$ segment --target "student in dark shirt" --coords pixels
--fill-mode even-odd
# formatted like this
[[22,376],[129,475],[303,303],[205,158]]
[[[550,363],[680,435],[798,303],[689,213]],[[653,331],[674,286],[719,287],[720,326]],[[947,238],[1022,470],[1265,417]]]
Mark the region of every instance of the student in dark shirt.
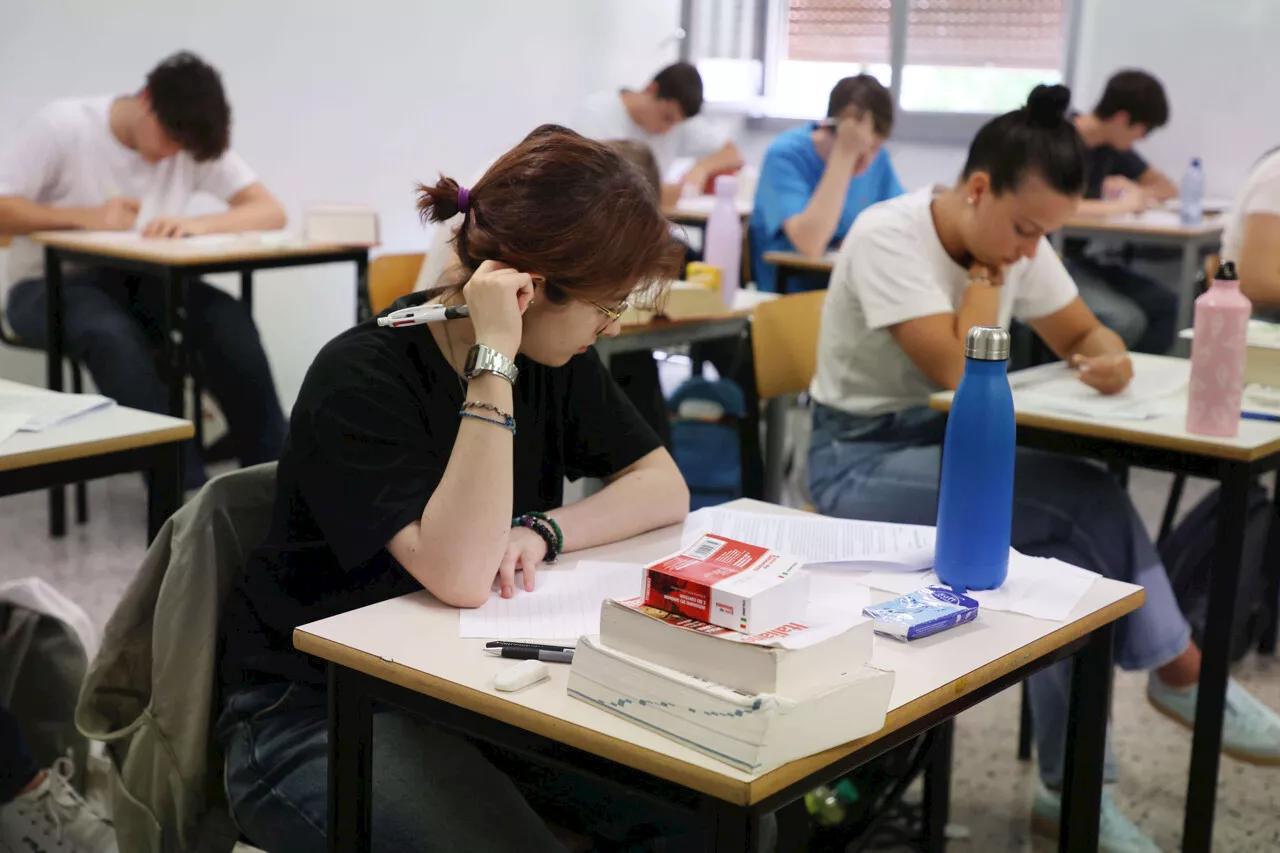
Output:
[[[1178,189],[1168,177],[1147,163],[1132,147],[1168,121],[1169,108],[1164,89],[1157,79],[1143,71],[1125,70],[1112,75],[1094,111],[1074,116],[1074,122],[1088,149],[1086,193],[1077,213],[1086,216],[1103,216],[1137,212],[1178,195]],[[1084,301],[1102,323],[1118,333],[1132,352],[1165,353],[1173,343],[1176,333],[1177,295],[1170,289],[1122,264],[1086,255],[1086,240],[1071,240],[1065,245],[1064,259]]]
[[[597,337],[617,335],[619,317],[637,290],[674,277],[680,253],[644,177],[612,148],[556,126],[543,126],[496,162],[470,191],[447,178],[421,190],[420,210],[433,223],[466,214],[453,243],[460,263],[451,285],[403,298],[393,308],[430,302],[468,305],[471,318],[400,328],[363,323],[326,344],[309,370],[292,413],[270,535],[237,577],[224,622],[223,703],[215,734],[225,751],[228,798],[237,823],[252,842],[273,852],[325,850],[327,733],[325,671],[320,662],[292,649],[291,632],[301,624],[424,588],[449,605],[475,608],[493,595],[537,595],[537,570],[562,540],[565,553],[615,541],[684,519],[690,498],[674,462],[604,369],[592,346]],[[377,851],[538,851],[563,849],[524,797],[552,787],[560,774],[505,776],[472,742],[390,708],[374,712],[373,846]],[[577,827],[605,833],[609,824],[661,823],[610,793],[590,792],[609,801]],[[605,489],[572,506],[561,506],[563,478],[603,478]],[[540,531],[514,525],[513,515],[546,513]],[[559,804],[572,813],[585,786],[568,784]]]

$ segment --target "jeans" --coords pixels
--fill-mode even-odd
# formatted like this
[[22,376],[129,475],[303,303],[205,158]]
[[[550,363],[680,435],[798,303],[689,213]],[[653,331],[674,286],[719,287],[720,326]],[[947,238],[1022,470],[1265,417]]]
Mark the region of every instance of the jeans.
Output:
[[[163,293],[159,282],[111,270],[88,270],[63,277],[63,323],[66,352],[86,365],[100,391],[123,406],[168,414],[168,388],[155,357],[163,342]],[[225,414],[233,446],[243,466],[279,459],[287,429],[267,359],[254,320],[241,301],[197,279],[186,284],[186,330],[205,383]],[[47,345],[46,292],[43,279],[27,279],[16,284],[9,293],[7,312],[10,325],[26,344],[42,348]],[[199,450],[191,440],[184,446],[184,487],[197,488],[207,479]]]
[[1173,345],[1177,331],[1178,296],[1161,284],[1124,266],[1101,262],[1085,257],[1068,255],[1064,262],[1077,287],[1083,300],[1104,325],[1116,332],[1131,351],[1165,355]]
[[[1127,670],[1149,670],[1175,659],[1188,647],[1191,631],[1179,608],[1162,563],[1127,494],[1103,467],[1079,459],[1020,447],[1016,450],[1012,546],[1032,556],[1052,557],[1146,589],[1146,603],[1117,625],[1116,662]],[[817,509],[825,515],[889,522],[935,525],[945,416],[921,407],[883,416],[857,417],[820,405],[815,408],[810,460],[810,485]],[[1065,660],[1030,677],[1029,684],[1041,778],[1049,788],[1061,787],[1072,661]],[[1105,773],[1109,781],[1116,777],[1115,761],[1108,743]]]
[[37,776],[41,769],[26,742],[18,721],[4,704],[0,704],[0,806],[13,800]]
[[[565,851],[538,813],[574,830],[604,841],[604,850],[704,850],[705,844],[693,813],[635,796],[612,784],[556,770],[489,745],[480,745],[403,711],[376,706],[373,713],[372,788],[373,850],[379,853],[422,851],[485,853]],[[215,726],[215,737],[224,751],[227,800],[238,828],[253,844],[273,853],[324,853],[327,849],[327,707],[324,687],[280,683],[232,691]]]

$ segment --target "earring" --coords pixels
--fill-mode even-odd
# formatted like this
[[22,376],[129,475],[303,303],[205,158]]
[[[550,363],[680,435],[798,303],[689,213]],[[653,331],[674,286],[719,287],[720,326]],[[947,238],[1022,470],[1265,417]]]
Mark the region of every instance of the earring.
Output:
[[973,205],[976,201],[975,197],[971,195],[967,198],[967,202],[969,205]]

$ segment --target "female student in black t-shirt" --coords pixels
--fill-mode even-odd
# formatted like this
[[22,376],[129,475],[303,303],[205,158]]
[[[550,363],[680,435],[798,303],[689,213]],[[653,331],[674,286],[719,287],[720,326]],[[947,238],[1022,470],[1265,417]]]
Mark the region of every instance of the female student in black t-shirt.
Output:
[[[643,175],[609,147],[555,126],[543,126],[495,163],[470,191],[445,178],[421,190],[420,209],[434,223],[465,213],[454,243],[461,266],[457,282],[400,300],[396,308],[428,302],[469,306],[470,318],[397,329],[364,322],[328,343],[307,373],[291,418],[289,440],[280,462],[273,530],[237,578],[224,621],[223,702],[216,735],[226,753],[227,788],[233,815],[251,841],[272,851],[325,850],[327,740],[324,668],[291,647],[291,630],[304,623],[423,588],[454,607],[476,607],[492,595],[536,595],[538,566],[554,555],[619,540],[684,519],[690,496],[672,459],[608,375],[591,346],[599,336],[617,335],[619,317],[636,290],[673,277],[682,257]],[[562,807],[545,817],[593,833],[671,832],[670,824],[609,792],[601,794],[549,770],[527,766],[513,780],[490,762],[516,767],[515,760],[389,708],[374,714],[373,844],[375,850],[562,850],[521,792]],[[563,478],[602,477],[606,488],[579,503],[561,507]]]

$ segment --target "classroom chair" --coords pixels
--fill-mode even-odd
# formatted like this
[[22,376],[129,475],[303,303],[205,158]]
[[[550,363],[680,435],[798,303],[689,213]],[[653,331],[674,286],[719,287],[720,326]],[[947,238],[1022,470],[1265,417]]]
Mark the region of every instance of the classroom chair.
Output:
[[[13,347],[37,351],[44,353],[43,349],[24,342],[9,326],[3,315],[3,306],[0,304],[0,341]],[[51,536],[60,536],[65,528],[65,506],[60,496],[51,500],[49,525]],[[77,522],[84,525],[88,520],[87,493],[87,484],[82,481],[74,485],[74,494]],[[76,393],[84,393],[84,368],[77,360],[68,356],[65,360],[70,363],[72,391]],[[62,495],[62,487],[50,490],[51,498],[55,491]]]
[[383,311],[399,298],[411,293],[427,256],[425,252],[404,254],[384,255],[375,258],[370,264],[368,272],[368,291],[371,309],[375,316]]
[[276,462],[229,472],[208,482],[196,497],[166,521],[107,624],[100,650],[91,664],[76,707],[75,724],[86,737],[104,742],[111,767],[109,785],[119,849],[138,853],[166,853],[171,850],[199,850],[203,853],[229,853],[239,838],[225,801],[221,755],[209,736],[218,707],[218,641],[223,605],[236,573],[269,532],[276,482]]
[[[764,499],[775,503],[779,501],[786,472],[785,438],[787,412],[794,397],[807,390],[816,370],[817,341],[826,291],[812,291],[784,296],[760,304],[753,314],[751,330],[757,393],[766,408]],[[792,452],[793,461],[803,469],[807,448],[796,445]],[[807,495],[807,483],[802,492]]]

